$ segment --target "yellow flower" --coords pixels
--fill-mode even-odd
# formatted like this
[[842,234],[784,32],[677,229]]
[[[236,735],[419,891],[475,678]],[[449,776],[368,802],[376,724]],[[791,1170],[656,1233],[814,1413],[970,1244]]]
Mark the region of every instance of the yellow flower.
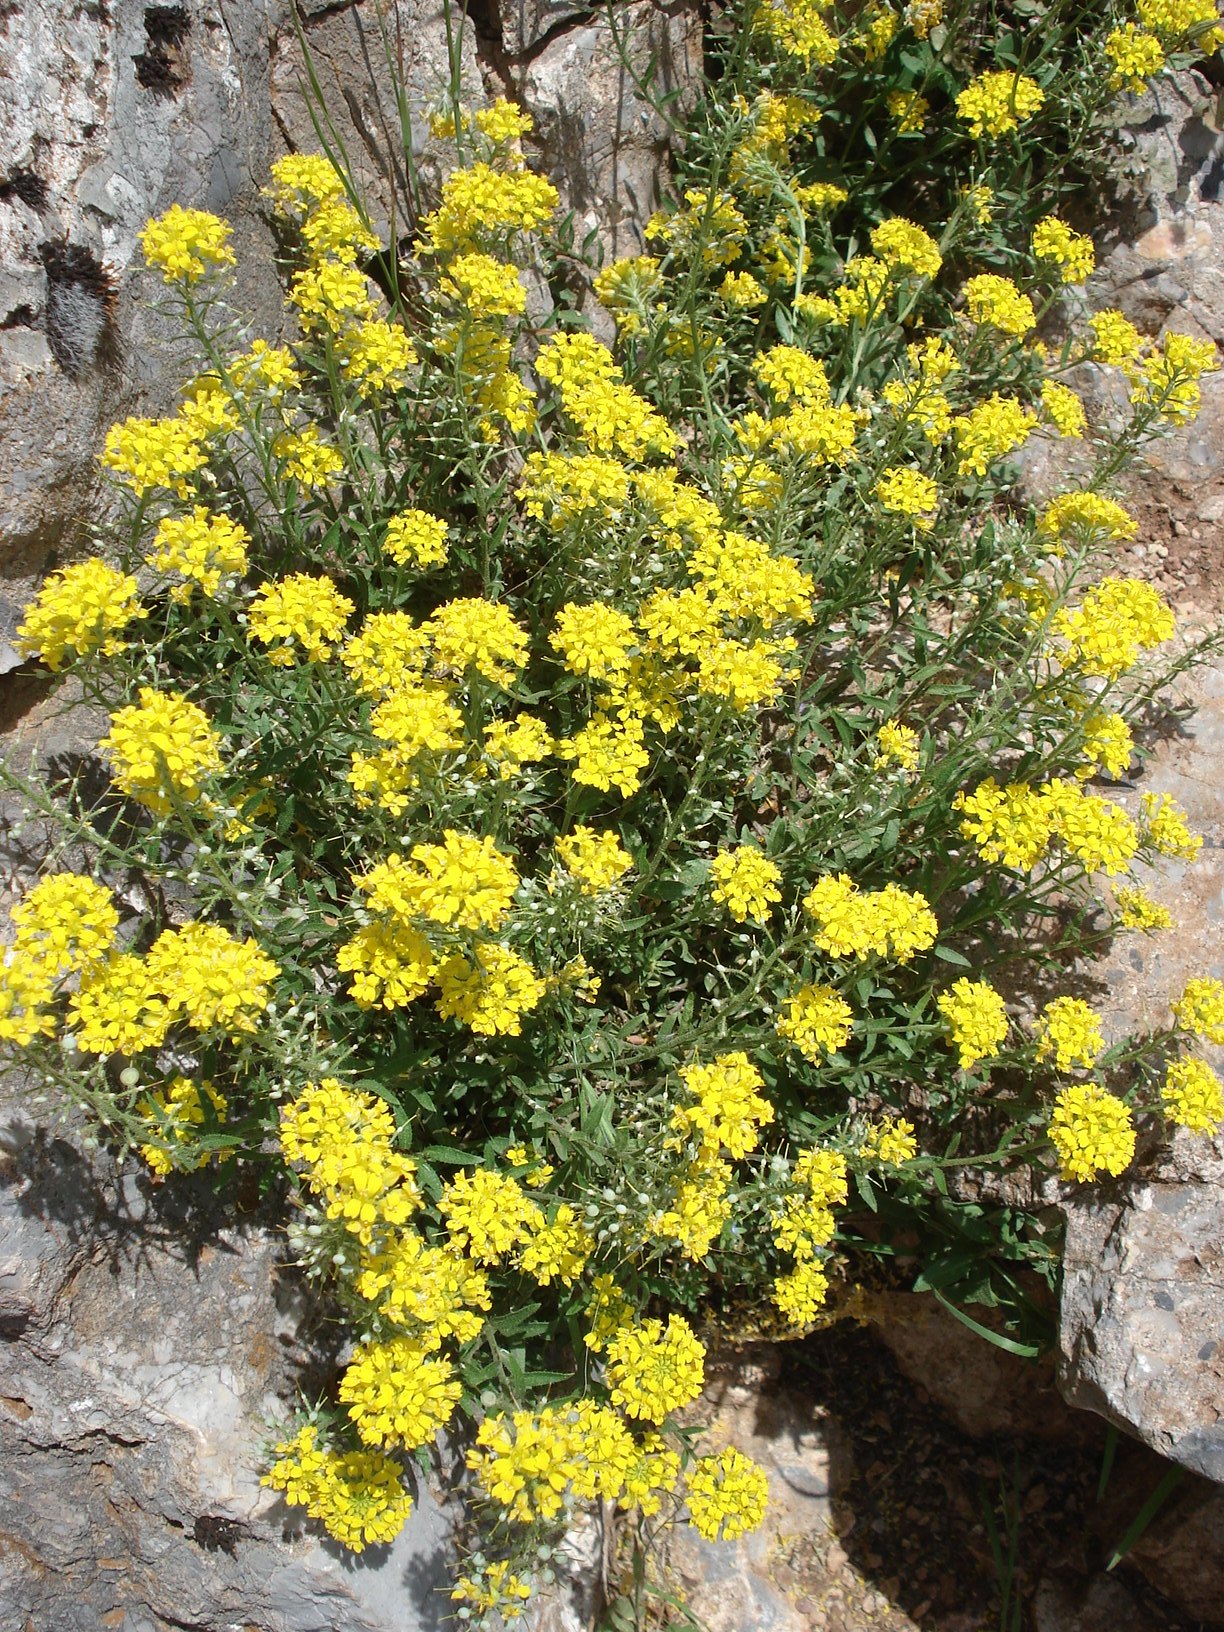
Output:
[[1213,1133],[1224,1118],[1224,1090],[1217,1075],[1205,1061],[1194,1057],[1184,1057],[1169,1064],[1161,1091],[1162,1107],[1169,1120],[1194,1132]]
[[1019,291],[1011,280],[990,273],[970,278],[963,289],[969,318],[977,324],[988,324],[1011,336],[1020,337],[1034,329],[1036,318],[1031,299]]
[[440,606],[423,625],[433,645],[435,663],[440,670],[462,676],[471,668],[497,685],[509,685],[528,657],[528,641],[505,605],[478,598],[452,600]]
[[241,577],[247,570],[250,536],[244,527],[225,516],[214,514],[204,506],[197,506],[187,515],[166,517],[159,523],[150,560],[159,571],[179,573],[186,582],[175,587],[171,596],[177,601],[187,601],[196,585],[208,596],[216,597],[224,581]]
[[933,525],[934,513],[939,501],[938,484],[930,477],[912,467],[889,467],[882,473],[875,486],[875,492],[884,510],[912,518],[919,528],[928,529]]
[[1092,239],[1076,233],[1055,216],[1047,216],[1037,223],[1032,236],[1032,249],[1036,259],[1052,261],[1061,269],[1061,282],[1068,284],[1083,283],[1092,273],[1095,266],[1095,255]]
[[773,1106],[757,1091],[764,1086],[762,1076],[743,1051],[718,1056],[711,1064],[682,1067],[680,1074],[686,1089],[696,1103],[674,1108],[670,1124],[684,1136],[698,1139],[703,1154],[713,1158],[723,1149],[735,1160],[748,1154],[759,1145],[759,1128],[775,1120]]
[[551,1218],[546,1219],[542,1213],[532,1216],[527,1222],[528,1239],[518,1250],[518,1262],[523,1271],[541,1285],[548,1286],[556,1279],[566,1286],[572,1285],[581,1273],[595,1246],[594,1238],[579,1221],[572,1206],[562,1203],[555,1208]]
[[516,1179],[477,1167],[470,1175],[463,1170],[444,1186],[438,1206],[454,1246],[481,1264],[494,1264],[511,1249],[527,1241],[532,1226],[544,1222],[540,1207],[525,1195]]
[[1117,309],[1103,309],[1088,319],[1094,338],[1093,357],[1096,361],[1129,369],[1139,355],[1143,342],[1138,330]]
[[921,133],[925,127],[926,116],[929,110],[929,101],[917,92],[897,89],[888,93],[886,104],[890,116],[896,121],[898,134],[904,135]]
[[167,488],[185,499],[190,493],[189,478],[207,464],[207,454],[198,428],[180,419],[157,420],[130,418],[108,430],[101,460],[103,466],[115,473],[140,498],[156,488]]
[[[136,1107],[158,1142],[141,1144],[141,1154],[153,1172],[163,1178],[173,1171],[193,1171],[206,1166],[214,1153],[193,1148],[197,1130],[204,1130],[208,1119],[204,1100],[210,1105],[213,1118],[219,1124],[225,1122],[228,1106],[227,1099],[206,1081],[198,1085],[187,1078],[178,1075],[164,1091],[156,1091]],[[230,1152],[219,1152],[223,1161]]]
[[1138,522],[1117,502],[1091,492],[1073,492],[1056,497],[1044,509],[1038,519],[1038,534],[1044,537],[1060,539],[1068,535],[1082,535],[1089,539],[1100,533],[1116,540],[1133,538],[1138,530]]
[[709,1541],[735,1539],[757,1528],[762,1521],[768,1504],[769,1488],[765,1472],[735,1447],[729,1447],[719,1453],[699,1458],[688,1480],[686,1497],[691,1523],[702,1537]]
[[620,1327],[607,1343],[607,1379],[612,1400],[629,1417],[660,1424],[670,1412],[697,1399],[703,1385],[705,1349],[683,1317],[672,1313],[665,1328],[659,1319],[650,1319],[634,1325]]
[[207,212],[183,208],[176,203],[162,216],[149,221],[139,235],[147,265],[158,268],[167,283],[182,282],[192,286],[209,272],[234,263],[235,257],[229,242],[231,230],[227,222]]
[[777,1033],[792,1042],[809,1062],[819,1063],[826,1052],[835,1052],[844,1046],[853,1031],[853,1016],[849,1004],[830,986],[806,985],[789,997],[776,1022]]
[[1062,1177],[1068,1180],[1089,1181],[1101,1170],[1117,1177],[1129,1164],[1134,1154],[1136,1136],[1130,1111],[1126,1104],[1096,1083],[1071,1084],[1056,1096],[1049,1126],[1049,1136],[1058,1154]]
[[955,99],[958,114],[968,125],[972,135],[996,137],[1010,133],[1039,110],[1045,101],[1045,94],[1034,79],[1018,72],[1002,71],[986,71],[973,80]]
[[37,656],[53,671],[74,660],[100,655],[107,658],[123,650],[128,643],[118,637],[132,622],[149,616],[140,603],[136,579],[95,558],[64,568],[47,578],[34,601],[26,607],[24,620],[17,630],[16,645],[24,656]]
[[317,425],[309,425],[301,432],[284,432],[273,439],[272,450],[281,465],[281,474],[285,480],[294,480],[306,489],[323,487],[344,472],[344,459],[339,450],[323,442]]
[[171,1015],[184,1018],[195,1030],[220,1029],[232,1037],[255,1030],[257,1017],[269,1006],[269,985],[280,973],[279,967],[250,937],[241,942],[219,925],[194,922],[164,932],[155,940],[145,960],[148,974],[163,995]]
[[412,1497],[404,1489],[397,1463],[379,1452],[364,1451],[336,1452],[317,1448],[318,1428],[307,1425],[292,1439],[276,1445],[277,1460],[260,1482],[282,1492],[289,1506],[303,1506],[310,1516],[322,1522],[330,1535],[357,1554],[369,1544],[387,1544],[397,1536],[412,1509]]
[[942,257],[935,242],[928,233],[905,218],[895,217],[884,221],[871,232],[871,244],[875,255],[891,269],[899,268],[912,271],[920,276],[935,278],[942,265]]
[[578,881],[584,893],[594,896],[614,887],[633,866],[632,858],[624,849],[615,833],[610,831],[599,833],[585,824],[579,824],[566,836],[556,839],[555,854],[569,874]]
[[1081,399],[1069,388],[1051,380],[1045,380],[1041,388],[1042,403],[1047,418],[1061,435],[1068,438],[1082,438],[1087,426],[1086,414]]
[[1053,1056],[1055,1067],[1059,1072],[1079,1067],[1092,1068],[1105,1046],[1098,1015],[1081,999],[1064,996],[1055,999],[1045,1005],[1038,1020],[1036,1058],[1043,1061]]
[[19,960],[44,969],[51,980],[68,971],[85,971],[112,952],[120,920],[110,889],[87,876],[68,872],[50,874],[27,891],[11,911],[11,920],[16,929],[15,951]]
[[203,710],[183,697],[142,686],[139,704],[122,708],[112,715],[110,731],[100,744],[112,760],[112,778],[121,791],[160,815],[170,814],[177,801],[190,805],[200,801],[206,780],[221,770],[220,737],[213,731]]
[[1143,889],[1135,887],[1117,887],[1114,892],[1119,912],[1118,922],[1122,927],[1149,933],[1172,927],[1173,919],[1168,909],[1152,900]]
[[967,414],[958,416],[952,421],[959,456],[957,470],[963,476],[972,473],[983,477],[992,463],[1022,446],[1036,423],[1036,416],[1015,399],[994,394]]
[[906,1119],[891,1116],[870,1125],[858,1152],[861,1159],[882,1165],[901,1165],[917,1155],[918,1147],[913,1125]]
[[1133,22],[1128,22],[1109,33],[1103,46],[1114,70],[1110,83],[1113,90],[1125,89],[1140,95],[1146,88],[1147,81],[1161,71],[1165,63],[1165,54],[1160,41],[1155,35],[1146,32]]
[[1179,1026],[1200,1036],[1217,1045],[1224,1045],[1224,983],[1212,977],[1194,977],[1188,981],[1180,998],[1171,1006]]
[[811,1324],[816,1318],[819,1309],[826,1301],[829,1284],[827,1275],[821,1263],[814,1258],[799,1261],[789,1272],[774,1278],[772,1296],[775,1304],[791,1325],[801,1327]]
[[761,0],[752,15],[752,25],[756,30],[767,34],[783,52],[798,59],[806,67],[828,65],[837,54],[838,42],[821,15],[828,9],[828,0]]
[[449,1421],[462,1392],[462,1384],[454,1378],[453,1363],[445,1357],[431,1354],[418,1342],[408,1337],[395,1337],[383,1343],[368,1343],[359,1348],[340,1381],[338,1394],[365,1445],[376,1447],[414,1449],[428,1444]]
[[441,844],[421,843],[413,846],[409,860],[394,852],[354,881],[373,911],[389,913],[409,925],[420,916],[440,925],[471,930],[497,928],[507,916],[519,878],[511,859],[498,850],[492,838],[479,838],[446,829]]
[[447,556],[447,523],[441,519],[415,508],[394,514],[387,522],[384,540],[384,551],[398,565],[410,565],[422,568],[444,564]]
[[908,773],[918,769],[921,755],[921,739],[917,731],[912,728],[890,721],[881,726],[876,733],[877,750],[875,762],[878,767],[895,764]]
[[249,607],[248,626],[250,637],[270,647],[267,658],[275,666],[292,667],[299,661],[296,647],[300,645],[309,661],[324,662],[331,656],[333,645],[341,639],[347,619],[354,610],[353,602],[339,591],[329,578],[297,573],[278,582],[263,585]]
[[936,1005],[947,1024],[951,1041],[957,1048],[961,1070],[969,1070],[981,1060],[995,1057],[1007,1036],[1009,1024],[1005,1002],[989,983],[961,978],[937,998]]
[[1068,642],[1061,659],[1065,667],[1077,666],[1085,674],[1113,680],[1133,666],[1143,651],[1153,649],[1174,635],[1175,616],[1157,589],[1141,580],[1105,578],[1086,594],[1080,607],[1060,609],[1052,621],[1053,632]]
[[710,863],[711,895],[716,904],[724,905],[732,918],[741,923],[752,921],[764,922],[769,918],[773,905],[782,899],[780,885],[782,876],[779,867],[754,845],[743,845],[733,850],[720,852]]

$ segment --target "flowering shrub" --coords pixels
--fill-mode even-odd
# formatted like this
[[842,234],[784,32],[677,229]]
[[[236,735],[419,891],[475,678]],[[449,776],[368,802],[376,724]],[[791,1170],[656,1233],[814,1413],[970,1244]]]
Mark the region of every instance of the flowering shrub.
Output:
[[[225,222],[175,208],[143,235],[200,361],[174,417],[115,426],[101,455],[125,507],[115,554],[53,574],[25,615],[20,644],[108,710],[109,799],[26,791],[88,857],[94,878],[52,868],[16,906],[0,992],[0,1038],[161,1177],[227,1156],[282,1164],[296,1257],[342,1300],[354,1342],[334,1395],[279,1440],[266,1482],[353,1549],[391,1539],[410,1510],[402,1462],[466,1420],[471,1503],[484,1534],[453,1594],[461,1618],[517,1615],[574,1503],[599,1497],[646,1521],[686,1512],[704,1537],[737,1537],[760,1521],[765,1477],[734,1447],[697,1458],[675,1423],[704,1386],[699,1316],[720,1309],[783,1333],[812,1325],[855,1249],[887,1252],[902,1228],[936,1284],[1027,1318],[1017,1270],[1056,1273],[1056,1245],[1037,1216],[968,1196],[1024,1164],[1081,1184],[1127,1169],[1141,1128],[1214,1128],[1224,1103],[1193,1038],[1224,1041],[1224,987],[1192,979],[1160,1034],[1117,1039],[1064,983],[1067,961],[1118,932],[1158,933],[1169,913],[1132,881],[1135,863],[1193,856],[1199,842],[1165,795],[1126,810],[1106,790],[1132,764],[1134,732],[1172,671],[1173,613],[1150,585],[1097,572],[1096,553],[1137,528],[1108,485],[1143,441],[1192,416],[1214,347],[1190,336],[1144,337],[1117,311],[1072,322],[1061,296],[1093,271],[1093,242],[1061,217],[1110,99],[1217,36],[1210,7],[1141,0],[1135,19],[991,37],[982,18],[946,30],[937,0],[893,10],[769,0],[750,6],[688,140],[677,202],[649,223],[647,253],[602,268],[593,285],[617,332],[609,348],[569,304],[542,311],[523,276],[559,292],[572,271],[554,189],[523,158],[531,121],[507,102],[434,120],[465,157],[421,208],[412,253],[388,255],[350,178],[324,154],[280,159],[268,191],[288,245],[289,345],[240,331]],[[1089,456],[1074,488],[1032,511],[1015,500],[1012,455],[1036,435],[1079,439]],[[1120,374],[1131,408],[1119,425],[1090,425],[1075,385],[1085,364]]]

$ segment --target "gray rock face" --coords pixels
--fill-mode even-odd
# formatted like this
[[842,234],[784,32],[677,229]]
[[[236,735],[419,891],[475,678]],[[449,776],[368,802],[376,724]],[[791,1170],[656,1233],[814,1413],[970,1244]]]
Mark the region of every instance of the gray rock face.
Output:
[[282,1398],[307,1351],[301,1342],[305,1307],[285,1265],[278,1233],[224,1221],[203,1187],[186,1184],[148,1196],[135,1179],[118,1184],[61,1141],[45,1141],[10,1122],[0,1188],[0,1341],[4,1349],[0,1391],[0,1625],[50,1632],[95,1632],[99,1626],[147,1632],[171,1626],[218,1632],[256,1625],[263,1632],[413,1632],[441,1625],[448,1574],[450,1523],[444,1505],[421,1483],[415,1511],[394,1546],[368,1549],[359,1559],[307,1530],[277,1496],[260,1486],[269,1421],[285,1413]]
[[1130,1189],[1123,1200],[1083,1199],[1069,1210],[1061,1336],[1065,1393],[1070,1402],[1099,1412],[1175,1461],[1209,1478],[1224,1483],[1224,1245],[1219,1230],[1224,1160],[1203,1181],[1143,1185]]

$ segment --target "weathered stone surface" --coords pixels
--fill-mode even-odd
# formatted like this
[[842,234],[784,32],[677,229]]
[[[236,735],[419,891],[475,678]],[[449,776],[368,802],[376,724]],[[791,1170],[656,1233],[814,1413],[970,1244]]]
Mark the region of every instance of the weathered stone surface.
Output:
[[[1179,1494],[1177,1500],[1161,1514],[1128,1555],[1130,1560],[1154,1586],[1196,1619],[1212,1626],[1224,1626],[1224,1495],[1218,1489],[1196,1486]],[[1115,1623],[1104,1632],[1123,1632]]]
[[103,1176],[65,1142],[37,1139],[21,1121],[9,1119],[0,1183],[0,1327],[4,1361],[0,1398],[0,1625],[62,1632],[95,1632],[100,1625],[152,1631],[171,1625],[214,1632],[255,1624],[264,1632],[412,1632],[441,1625],[450,1548],[447,1512],[423,1485],[411,1521],[393,1547],[372,1548],[358,1560],[311,1532],[259,1481],[268,1422],[285,1413],[283,1400],[299,1363],[318,1354],[302,1343],[303,1305],[283,1266],[281,1237],[262,1225],[224,1220],[201,1183],[150,1193],[142,1181]]
[[671,10],[642,0],[616,9],[616,33],[599,14],[552,34],[514,82],[537,125],[533,140],[542,167],[559,185],[564,205],[575,212],[575,240],[597,236],[608,259],[642,252],[644,227],[660,201],[660,183],[669,145],[670,125],[652,102],[681,93],[670,109],[676,119],[701,74],[701,32],[697,8]]
[[1058,1411],[1052,1362],[1034,1362],[1007,1353],[981,1339],[940,1306],[930,1294],[872,1293],[865,1308],[876,1333],[892,1354],[903,1373],[928,1394],[946,1417],[965,1433],[975,1438],[1020,1435],[1066,1439],[1070,1424],[1067,1415]]

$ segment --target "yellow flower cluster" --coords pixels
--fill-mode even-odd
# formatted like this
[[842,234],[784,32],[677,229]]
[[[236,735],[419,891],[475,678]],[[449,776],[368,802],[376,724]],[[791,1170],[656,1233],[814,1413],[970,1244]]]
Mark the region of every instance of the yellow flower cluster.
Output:
[[971,134],[976,137],[1006,135],[1033,116],[1044,104],[1045,94],[1035,80],[1025,74],[1001,70],[984,72],[961,91],[955,100],[958,115],[968,124]]
[[77,659],[116,655],[127,643],[118,637],[133,621],[145,618],[148,611],[141,606],[136,579],[113,568],[96,557],[57,571],[47,578],[34,601],[29,604],[16,633],[17,648],[23,655],[38,657],[54,671]]
[[214,514],[206,506],[195,506],[188,514],[164,517],[159,523],[149,559],[160,572],[179,574],[186,581],[173,587],[172,599],[186,603],[196,586],[207,596],[216,597],[224,583],[241,577],[247,571],[250,537],[246,529],[226,516]]
[[248,627],[251,638],[269,647],[268,659],[274,666],[291,667],[299,661],[297,647],[302,647],[308,661],[324,662],[331,656],[333,647],[343,636],[345,624],[354,610],[353,602],[339,591],[329,578],[297,573],[277,582],[264,584],[248,608]]
[[1138,522],[1117,502],[1092,492],[1073,492],[1056,497],[1044,509],[1038,519],[1037,529],[1040,536],[1059,540],[1068,536],[1081,536],[1090,541],[1096,534],[1117,540],[1133,538],[1138,530]]
[[1165,64],[1165,54],[1159,39],[1131,21],[1110,32],[1103,47],[1112,67],[1111,88],[1115,90],[1125,89],[1140,95],[1145,90],[1148,80],[1161,71]]
[[613,831],[598,832],[584,824],[578,824],[571,833],[556,840],[555,852],[562,865],[587,895],[596,895],[613,888],[632,867],[632,859]]
[[420,1343],[407,1336],[396,1336],[384,1342],[370,1342],[359,1348],[340,1379],[338,1395],[364,1444],[373,1448],[413,1450],[430,1443],[450,1419],[462,1393],[462,1385],[454,1376],[454,1366],[448,1357],[431,1353]]
[[546,982],[539,977],[529,962],[513,949],[496,943],[485,942],[478,945],[470,956],[456,953],[438,966],[438,1012],[445,1018],[458,1018],[478,1035],[520,1035],[523,1015],[535,1009],[549,989]]
[[1061,435],[1068,438],[1083,438],[1087,425],[1086,415],[1082,400],[1070,388],[1052,380],[1045,380],[1041,388],[1042,405],[1047,418]]
[[1128,369],[1138,356],[1143,346],[1143,339],[1133,324],[1118,309],[1106,308],[1093,315],[1089,320],[1094,342],[1091,355],[1095,361]]
[[887,1166],[899,1166],[914,1158],[919,1151],[913,1125],[904,1118],[889,1116],[869,1126],[858,1152],[859,1158],[869,1163]]
[[823,14],[830,9],[830,0],[762,0],[753,14],[753,29],[768,35],[782,52],[799,60],[806,67],[823,66],[832,62],[838,51],[838,41],[824,20]]
[[260,1482],[282,1493],[290,1506],[303,1506],[310,1516],[322,1522],[330,1535],[357,1554],[369,1545],[390,1543],[400,1531],[412,1508],[412,1497],[404,1488],[396,1461],[378,1452],[362,1451],[338,1452],[318,1448],[318,1428],[307,1425],[292,1439],[276,1445],[277,1460]]
[[1036,416],[1016,399],[994,393],[967,413],[952,419],[958,455],[957,474],[984,476],[992,463],[1022,446],[1036,423]]
[[530,1581],[511,1572],[508,1560],[492,1561],[474,1574],[459,1577],[450,1593],[451,1600],[464,1606],[470,1613],[483,1617],[496,1613],[504,1623],[519,1618],[532,1593]]
[[541,349],[535,362],[538,374],[556,387],[563,409],[589,453],[634,461],[643,459],[649,454],[669,455],[676,450],[676,437],[667,421],[625,383],[623,374],[607,349],[587,333],[562,331],[552,336]]
[[444,182],[439,206],[421,222],[421,247],[445,260],[460,254],[505,247],[517,234],[535,231],[549,220],[558,205],[558,192],[547,179],[519,169],[500,170],[483,160],[450,174]]
[[735,921],[745,923],[750,921],[765,922],[770,915],[772,906],[781,900],[781,872],[778,866],[754,845],[742,845],[732,850],[722,851],[710,863],[711,896],[716,903],[724,906]]
[[889,92],[886,101],[887,110],[896,123],[898,135],[920,134],[924,129],[929,106],[928,100],[916,92],[897,89]]
[[1077,1067],[1092,1068],[1105,1046],[1098,1016],[1083,999],[1064,996],[1054,999],[1045,1005],[1038,1019],[1036,1056],[1039,1061],[1053,1058],[1056,1071],[1064,1072]]
[[1221,26],[1215,0],[1138,0],[1137,13],[1140,26],[1158,36],[1165,45],[1190,44],[1201,54],[1207,55],[1224,46],[1224,26]]
[[111,716],[110,731],[98,745],[110,755],[113,779],[121,791],[160,815],[170,814],[178,804],[191,805],[199,803],[207,780],[221,770],[220,737],[215,733],[202,709],[184,697],[142,686],[137,704],[124,707]]
[[673,1411],[695,1400],[703,1387],[705,1350],[682,1315],[671,1314],[665,1328],[658,1318],[620,1327],[607,1343],[607,1380],[611,1399],[629,1417],[659,1424]]
[[951,1040],[957,1049],[961,1070],[969,1070],[981,1060],[995,1058],[1006,1039],[1009,1025],[1005,1001],[989,982],[961,978],[937,998],[936,1005],[947,1024]]
[[1202,396],[1198,382],[1203,373],[1217,371],[1220,367],[1215,342],[1177,333],[1165,334],[1160,350],[1140,363],[1137,373],[1132,374],[1131,400],[1136,404],[1150,406],[1162,417],[1177,425],[1184,424],[1195,418]]
[[111,427],[106,436],[101,463],[123,481],[138,498],[158,488],[166,488],[186,500],[190,492],[189,478],[206,466],[207,456],[199,430],[181,419],[158,420],[131,418]]
[[1194,977],[1188,981],[1180,998],[1172,1004],[1172,1010],[1179,1026],[1218,1045],[1224,1045],[1224,983],[1212,977]]
[[1173,918],[1168,909],[1151,899],[1145,891],[1137,887],[1119,887],[1114,891],[1119,914],[1118,921],[1121,927],[1149,933],[1173,927]]
[[390,559],[400,566],[414,566],[421,569],[443,564],[447,556],[447,524],[442,520],[416,508],[397,513],[388,519],[384,537],[384,550]]
[[909,892],[892,883],[877,891],[861,892],[849,875],[839,874],[820,877],[804,899],[803,908],[816,925],[813,938],[816,946],[833,957],[864,959],[870,955],[891,956],[901,963],[909,962],[917,952],[928,950],[936,940],[939,926],[925,898],[919,891]]
[[1102,1171],[1116,1177],[1128,1166],[1134,1155],[1136,1136],[1130,1111],[1125,1103],[1095,1082],[1067,1086],[1056,1097],[1049,1125],[1049,1136],[1058,1154],[1062,1178],[1071,1181],[1089,1181]]
[[1141,803],[1145,838],[1158,853],[1190,862],[1196,859],[1202,847],[1203,839],[1188,828],[1184,811],[1168,793],[1147,792],[1142,796]]
[[760,1073],[742,1050],[717,1057],[710,1065],[691,1065],[680,1069],[685,1088],[695,1103],[674,1108],[670,1124],[684,1137],[697,1140],[700,1156],[711,1158],[723,1149],[736,1160],[758,1148],[760,1127],[774,1121],[774,1107],[759,1092],[764,1083]]
[[422,1203],[415,1181],[415,1163],[395,1149],[395,1125],[387,1105],[373,1095],[349,1090],[336,1079],[328,1078],[307,1088],[281,1110],[280,1142],[285,1161],[305,1163],[307,1186],[323,1202],[328,1217],[341,1222],[362,1243],[370,1246],[378,1229],[402,1226]]
[[285,480],[293,480],[306,489],[322,488],[344,472],[344,460],[339,450],[324,442],[317,425],[309,425],[299,432],[287,431],[277,436],[272,442],[272,451],[280,463],[281,473]]
[[1024,782],[1000,786],[992,776],[978,786],[972,794],[958,793],[953,808],[965,813],[960,824],[961,835],[974,841],[983,860],[1023,871],[1033,868],[1053,841],[1059,840],[1068,854],[1088,872],[1103,870],[1111,876],[1124,870],[1140,846],[1140,832],[1121,808],[1097,796],[1086,794],[1079,783],[1057,778],[1035,788]]
[[912,772],[918,768],[921,756],[921,739],[917,731],[913,728],[890,721],[879,727],[876,736],[876,753],[875,762],[877,766],[897,765],[906,772]]
[[875,494],[885,510],[911,518],[920,529],[927,530],[934,525],[934,514],[939,502],[938,484],[930,477],[913,467],[894,466],[885,469],[875,484]]
[[234,263],[235,257],[229,242],[231,231],[229,224],[220,218],[205,211],[184,208],[175,204],[160,218],[149,221],[139,235],[146,263],[159,270],[167,283],[182,282],[190,287],[211,271]]
[[779,1035],[792,1042],[804,1057],[813,1063],[819,1063],[825,1053],[833,1053],[843,1047],[852,1033],[853,1019],[852,1010],[844,998],[832,988],[824,985],[805,985],[788,998],[776,1021],[776,1029]]
[[1175,630],[1175,617],[1159,591],[1142,580],[1108,577],[1088,591],[1079,607],[1061,609],[1052,620],[1052,631],[1068,643],[1060,657],[1065,667],[1076,667],[1084,674],[1113,680],[1135,665],[1142,651],[1151,650],[1172,637]]
[[988,324],[1013,337],[1020,337],[1032,330],[1036,322],[1035,312],[1028,296],[1021,293],[1012,280],[993,274],[982,274],[969,279],[964,288],[966,309],[971,320],[978,325]]
[[1039,221],[1034,229],[1031,242],[1034,256],[1039,260],[1051,261],[1060,268],[1060,281],[1065,284],[1083,283],[1091,275],[1095,267],[1095,253],[1092,241],[1089,237],[1075,232],[1055,216],[1048,216]]
[[891,270],[909,270],[922,277],[935,278],[942,265],[942,257],[935,241],[927,232],[904,217],[894,217],[885,220],[872,231],[870,241],[875,255]]
[[490,837],[479,838],[447,828],[442,843],[419,843],[413,846],[408,861],[395,851],[354,881],[373,911],[385,913],[409,925],[421,917],[443,926],[474,930],[499,927],[507,915],[519,879],[512,860],[501,852]]
[[1099,767],[1115,778],[1124,775],[1130,764],[1134,751],[1134,740],[1129,727],[1122,715],[1092,708],[1085,715],[1082,722],[1084,763],[1077,769],[1076,776],[1087,780]]
[[464,1344],[479,1336],[492,1300],[486,1274],[449,1243],[430,1245],[414,1229],[397,1227],[387,1232],[382,1241],[363,1250],[361,1269],[354,1282],[357,1294],[375,1307],[380,1315],[406,1331],[427,1352],[438,1348],[448,1336]]
[[1169,1120],[1194,1132],[1213,1133],[1224,1119],[1224,1089],[1217,1075],[1206,1062],[1195,1057],[1185,1057],[1169,1063],[1161,1090],[1161,1101],[1166,1116]]

